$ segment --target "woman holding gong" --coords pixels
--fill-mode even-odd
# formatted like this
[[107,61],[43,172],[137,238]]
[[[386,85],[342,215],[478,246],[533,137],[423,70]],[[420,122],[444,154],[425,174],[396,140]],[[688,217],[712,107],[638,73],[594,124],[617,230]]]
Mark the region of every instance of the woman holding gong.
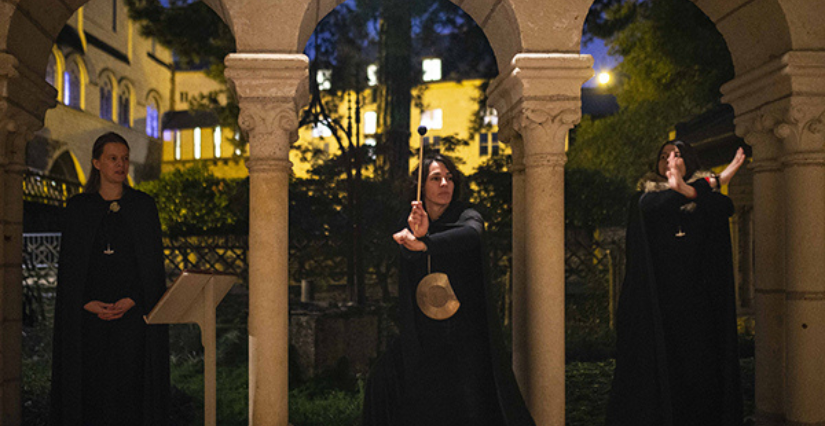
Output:
[[421,201],[414,201],[405,227],[392,236],[401,248],[399,296],[400,336],[375,365],[367,385],[364,409],[364,425],[402,425],[465,426],[534,425],[515,382],[505,349],[486,271],[488,261],[483,242],[484,220],[478,212],[460,201],[461,175],[449,158],[436,153],[422,160]]

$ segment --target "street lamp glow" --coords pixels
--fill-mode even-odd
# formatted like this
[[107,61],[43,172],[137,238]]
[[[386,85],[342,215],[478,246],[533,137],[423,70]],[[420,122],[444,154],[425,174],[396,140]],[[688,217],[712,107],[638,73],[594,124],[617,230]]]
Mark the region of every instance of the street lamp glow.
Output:
[[598,76],[598,80],[599,84],[604,85],[605,85],[609,82],[611,77],[609,72],[600,72]]

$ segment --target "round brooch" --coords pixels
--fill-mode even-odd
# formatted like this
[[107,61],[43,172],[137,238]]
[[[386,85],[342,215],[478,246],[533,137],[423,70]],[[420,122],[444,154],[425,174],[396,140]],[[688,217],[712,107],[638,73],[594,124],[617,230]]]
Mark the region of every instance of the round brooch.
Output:
[[115,213],[119,212],[120,208],[119,202],[115,201],[111,203],[110,206],[109,210],[114,213]]

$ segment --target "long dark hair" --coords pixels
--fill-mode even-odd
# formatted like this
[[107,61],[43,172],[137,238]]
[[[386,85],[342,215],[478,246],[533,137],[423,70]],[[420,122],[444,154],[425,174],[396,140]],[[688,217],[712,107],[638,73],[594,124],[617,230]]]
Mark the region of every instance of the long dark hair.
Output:
[[665,147],[669,145],[675,146],[679,151],[680,155],[684,162],[686,171],[685,175],[683,179],[690,179],[696,171],[703,169],[697,153],[691,145],[679,140],[665,142],[658,150],[653,166],[653,172],[657,175],[664,177],[659,172],[658,166],[660,158]]
[[[421,166],[423,166],[422,183],[422,202],[424,199],[425,184],[430,167],[433,162],[438,162],[445,166],[451,174],[454,185],[454,188],[451,200],[451,204],[460,199],[463,177],[461,173],[457,168],[452,160],[448,157],[439,153],[430,153],[425,155]],[[411,175],[411,194],[410,199],[414,201],[417,194],[418,168],[416,168]]]
[[[107,132],[96,139],[93,146],[92,155],[92,164],[89,178],[84,187],[84,192],[98,192],[100,188],[100,172],[94,165],[94,160],[99,160],[103,153],[105,145],[112,143],[119,143],[124,145],[128,149],[130,149],[126,139],[114,132]],[[129,185],[124,181],[124,187]]]

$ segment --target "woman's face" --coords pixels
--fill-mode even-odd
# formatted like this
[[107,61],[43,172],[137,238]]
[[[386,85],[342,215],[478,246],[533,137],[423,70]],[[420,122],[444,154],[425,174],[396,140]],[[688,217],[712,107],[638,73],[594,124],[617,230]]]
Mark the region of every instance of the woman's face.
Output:
[[454,184],[452,175],[445,165],[437,161],[433,161],[430,165],[426,180],[424,187],[424,200],[426,205],[431,206],[447,206],[451,202],[454,190]]
[[93,159],[93,165],[100,173],[101,181],[109,183],[122,184],[127,178],[129,167],[129,150],[124,144],[118,143],[108,143],[103,147],[103,151],[99,159]]
[[686,174],[686,167],[679,150],[675,145],[667,144],[661,151],[658,161],[658,171],[661,176],[667,176],[666,174],[668,167],[668,160],[671,153],[674,153],[676,162],[676,168],[683,178]]

